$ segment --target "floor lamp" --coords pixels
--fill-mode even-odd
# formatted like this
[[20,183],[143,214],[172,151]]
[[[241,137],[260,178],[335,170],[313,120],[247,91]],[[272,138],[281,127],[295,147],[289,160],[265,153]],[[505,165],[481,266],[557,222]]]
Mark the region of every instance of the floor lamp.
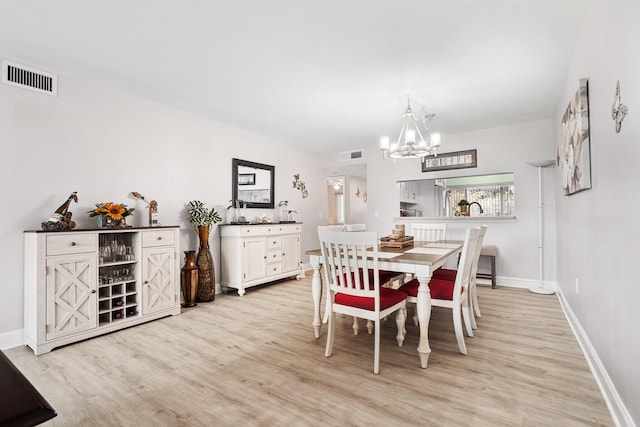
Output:
[[555,160],[545,160],[541,161],[531,161],[526,163],[532,166],[537,167],[538,171],[538,185],[539,189],[538,194],[539,231],[539,242],[538,246],[539,256],[539,283],[537,287],[530,287],[528,291],[538,294],[551,295],[555,292],[551,289],[545,288],[543,284],[544,274],[544,214],[543,210],[544,206],[543,201],[543,188],[542,169],[546,167],[552,166],[555,164]]

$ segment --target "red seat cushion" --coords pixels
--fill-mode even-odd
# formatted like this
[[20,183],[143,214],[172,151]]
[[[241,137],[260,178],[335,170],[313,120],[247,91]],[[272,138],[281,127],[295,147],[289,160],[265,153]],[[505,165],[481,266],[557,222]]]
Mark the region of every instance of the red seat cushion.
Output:
[[[373,311],[374,309],[374,298],[355,296],[345,294],[337,292],[335,296],[335,303],[338,304],[363,309]],[[388,288],[380,287],[380,310],[386,309],[408,298],[406,293]]]
[[[445,300],[453,300],[454,282],[446,280],[432,278],[429,284],[431,298]],[[417,279],[413,279],[402,286],[397,290],[404,292],[409,296],[417,298],[419,283]]]
[[457,274],[457,270],[439,268],[434,271],[432,278],[437,279],[452,281],[456,281],[455,280]]

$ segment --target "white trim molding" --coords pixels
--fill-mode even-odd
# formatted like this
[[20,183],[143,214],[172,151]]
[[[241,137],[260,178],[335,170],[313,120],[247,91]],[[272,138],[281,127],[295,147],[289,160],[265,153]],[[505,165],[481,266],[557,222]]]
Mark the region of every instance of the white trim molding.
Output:
[[0,333],[0,350],[5,350],[7,349],[24,345],[24,332],[21,328],[20,330],[8,331],[9,332]]
[[577,318],[576,318],[561,289],[557,288],[556,291],[561,306],[571,328],[581,348],[593,375],[600,389],[614,422],[616,426],[623,427],[635,427],[636,425],[620,396],[593,346]]

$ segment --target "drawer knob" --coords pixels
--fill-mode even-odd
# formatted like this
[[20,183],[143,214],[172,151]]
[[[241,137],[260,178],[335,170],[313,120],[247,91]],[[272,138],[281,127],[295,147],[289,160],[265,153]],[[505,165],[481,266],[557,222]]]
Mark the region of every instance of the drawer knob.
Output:
[[75,246],[78,244],[74,241],[72,241],[71,244],[71,246]]
[[92,295],[93,294],[97,293],[96,292],[95,288],[94,290],[91,290]]
[[265,255],[264,258],[265,259],[268,257]]
[[162,238],[163,237],[159,236],[158,235],[157,240],[162,240]]

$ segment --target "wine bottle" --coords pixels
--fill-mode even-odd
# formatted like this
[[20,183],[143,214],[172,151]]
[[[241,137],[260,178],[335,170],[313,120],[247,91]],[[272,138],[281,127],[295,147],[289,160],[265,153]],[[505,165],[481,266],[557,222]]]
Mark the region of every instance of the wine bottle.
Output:
[[56,223],[61,221],[64,217],[64,216],[67,211],[71,201],[73,200],[77,203],[78,199],[77,196],[77,192],[73,192],[65,202],[59,207],[56,210],[49,219],[49,223],[50,222]]

